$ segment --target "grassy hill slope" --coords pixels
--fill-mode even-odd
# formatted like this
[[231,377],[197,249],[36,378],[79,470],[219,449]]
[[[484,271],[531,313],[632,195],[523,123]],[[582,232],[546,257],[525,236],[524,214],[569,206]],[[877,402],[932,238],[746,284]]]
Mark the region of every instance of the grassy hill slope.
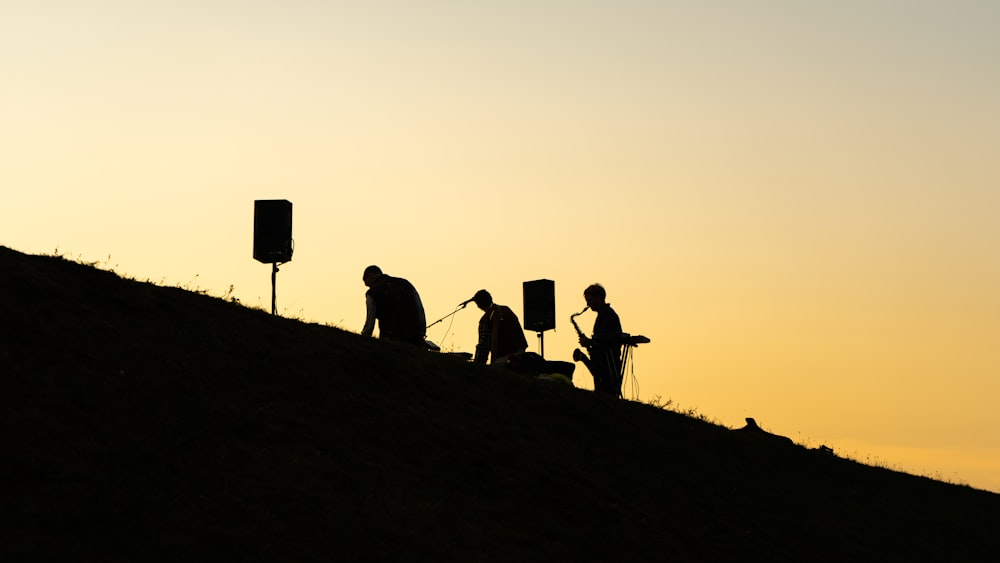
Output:
[[2,506],[9,519],[0,549],[4,561],[264,560],[269,561],[917,561],[994,561],[1000,559],[1000,495],[856,463],[759,434],[732,430],[647,405],[603,398],[583,390],[482,368],[448,356],[408,349],[332,328],[285,319],[191,291],[122,279],[118,275],[55,257],[29,256],[0,246],[0,366],[2,393],[0,466],[6,475]]

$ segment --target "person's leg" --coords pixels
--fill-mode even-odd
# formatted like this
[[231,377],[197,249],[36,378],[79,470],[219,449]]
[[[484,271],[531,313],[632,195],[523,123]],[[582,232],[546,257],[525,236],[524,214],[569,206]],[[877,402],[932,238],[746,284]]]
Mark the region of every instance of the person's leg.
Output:
[[592,358],[591,362],[594,366],[595,374],[595,389],[597,385],[596,379],[600,378],[600,391],[604,394],[616,397],[621,397],[621,389],[620,370],[616,369],[617,364],[614,357],[609,353],[602,353],[600,358]]
[[603,374],[600,370],[595,367],[594,362],[584,352],[579,349],[574,349],[573,356],[574,361],[583,363],[591,374],[594,382],[594,388],[595,392],[603,393],[606,386],[604,381]]

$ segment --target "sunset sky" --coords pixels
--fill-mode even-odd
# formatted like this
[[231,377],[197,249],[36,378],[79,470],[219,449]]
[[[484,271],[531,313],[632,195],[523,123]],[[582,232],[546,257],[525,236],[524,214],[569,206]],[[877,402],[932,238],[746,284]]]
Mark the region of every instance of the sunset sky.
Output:
[[[279,313],[360,332],[365,315],[362,270],[371,263],[415,283],[431,323],[483,287],[522,316],[522,282],[545,278],[556,282],[557,330],[545,333],[545,358],[569,361],[577,339],[568,317],[584,307],[583,288],[600,281],[626,330],[652,339],[634,353],[640,401],[667,401],[733,428],[752,416],[767,430],[865,462],[1000,492],[1000,75],[1000,2],[963,0],[713,1],[630,0],[434,1],[38,0],[0,5],[0,187],[0,244],[32,254],[59,252],[140,279],[231,296],[270,311],[270,266],[252,260],[254,199],[292,200],[295,256],[277,275]],[[472,305],[427,331],[446,350],[473,351],[479,311]],[[580,366],[575,385],[592,389],[590,375]],[[577,319],[588,333],[595,317],[589,311]]]

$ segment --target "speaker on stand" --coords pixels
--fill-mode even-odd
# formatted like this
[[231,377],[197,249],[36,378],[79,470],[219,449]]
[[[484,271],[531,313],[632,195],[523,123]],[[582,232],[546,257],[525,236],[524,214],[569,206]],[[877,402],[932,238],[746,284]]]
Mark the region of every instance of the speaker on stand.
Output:
[[276,307],[276,275],[278,271],[278,264],[289,262],[292,256],[294,245],[292,234],[292,202],[285,200],[254,200],[254,226],[253,259],[263,263],[270,263],[272,267],[272,314],[277,314]]
[[538,332],[540,348],[540,354],[544,359],[544,331],[555,329],[555,304],[554,281],[546,279],[535,280],[523,282],[524,320],[524,329]]

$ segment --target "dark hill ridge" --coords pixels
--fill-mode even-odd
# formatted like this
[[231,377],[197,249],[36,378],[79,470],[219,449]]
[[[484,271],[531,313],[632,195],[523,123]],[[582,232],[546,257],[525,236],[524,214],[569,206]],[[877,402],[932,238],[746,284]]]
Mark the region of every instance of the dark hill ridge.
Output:
[[3,561],[237,561],[996,561],[1000,555],[1000,495],[860,464],[747,432],[738,432],[644,404],[608,400],[586,391],[491,371],[445,356],[401,348],[333,328],[284,319],[206,295],[123,279],[111,273],[55,257],[31,256],[0,247],[3,399],[1,462],[6,474],[3,512],[9,516],[0,553]]

